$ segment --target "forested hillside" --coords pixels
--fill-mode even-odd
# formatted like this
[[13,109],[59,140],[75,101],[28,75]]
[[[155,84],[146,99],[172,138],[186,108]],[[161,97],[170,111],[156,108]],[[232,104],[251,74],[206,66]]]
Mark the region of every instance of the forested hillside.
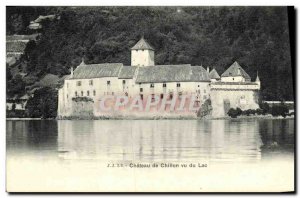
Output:
[[[47,20],[43,21],[40,40],[28,44],[23,57],[15,66],[22,68],[26,74],[38,79],[49,73],[61,76],[68,74],[71,66],[77,66],[84,56],[87,63],[119,62],[130,66],[130,49],[143,35],[155,49],[155,58],[156,64],[187,64],[208,66],[217,70],[220,75],[236,60],[249,74],[254,81],[257,70],[262,84],[262,95],[264,99],[273,100],[293,100],[293,84],[291,64],[287,11],[287,7],[7,7],[7,35],[16,34],[31,34],[33,30],[28,30],[29,22],[40,15],[55,14],[61,17],[53,21]],[[8,82],[23,81],[13,77],[8,68],[7,77]]]

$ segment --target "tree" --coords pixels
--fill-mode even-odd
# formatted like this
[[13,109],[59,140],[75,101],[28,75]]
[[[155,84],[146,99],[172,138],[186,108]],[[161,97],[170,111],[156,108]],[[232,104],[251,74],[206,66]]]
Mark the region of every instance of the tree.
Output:
[[58,99],[57,94],[58,96],[57,90],[49,87],[46,87],[39,89],[34,92],[34,96],[28,100],[26,108],[28,109],[28,111],[29,117],[46,118],[55,118],[57,115],[58,101]]
[[26,62],[28,72],[40,78],[49,72],[60,76],[68,74],[71,66],[75,67],[79,65],[81,58],[84,54],[86,63],[120,62],[130,66],[130,49],[138,40],[143,35],[155,49],[156,64],[186,64],[210,66],[215,65],[220,75],[235,61],[239,62],[254,80],[257,70],[262,83],[261,92],[263,100],[277,100],[281,98],[287,100],[294,100],[291,61],[289,33],[287,11],[286,7],[182,7],[180,13],[176,7],[64,7],[7,7],[7,34],[23,34],[28,32],[27,27],[29,23],[40,15],[56,14],[60,16],[59,20],[43,21],[42,37],[35,43],[31,42],[26,50],[26,59],[21,61]]
[[9,81],[8,82],[7,87],[8,87],[7,91],[9,96],[19,95],[20,96],[24,94],[25,94],[25,82],[23,80],[22,76],[18,74],[14,77],[14,78]]
[[240,108],[234,109],[235,108],[230,108],[227,114],[231,117],[233,118],[237,118],[237,116],[241,115],[242,112]]

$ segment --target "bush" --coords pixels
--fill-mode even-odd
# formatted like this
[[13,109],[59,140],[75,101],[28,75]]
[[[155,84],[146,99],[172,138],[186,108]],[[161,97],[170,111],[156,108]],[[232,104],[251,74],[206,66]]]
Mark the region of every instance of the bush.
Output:
[[242,114],[242,110],[238,107],[237,109],[236,107],[236,110],[238,114],[238,116]]
[[26,111],[22,110],[7,110],[6,113],[6,117],[9,118],[23,118],[27,117]]
[[264,115],[264,110],[258,108],[257,110],[256,108],[256,114],[259,115]]
[[262,114],[264,115],[268,113],[270,113],[270,108],[268,104],[266,103],[262,103],[260,104],[259,105],[259,106],[263,113]]
[[230,108],[228,112],[227,113],[230,117],[235,118],[237,118],[237,116],[241,115],[242,111],[240,108],[234,109],[235,108]]
[[281,116],[286,117],[288,115],[289,111],[288,107],[286,105],[282,104],[274,106],[273,106],[271,110],[272,117],[273,116]]

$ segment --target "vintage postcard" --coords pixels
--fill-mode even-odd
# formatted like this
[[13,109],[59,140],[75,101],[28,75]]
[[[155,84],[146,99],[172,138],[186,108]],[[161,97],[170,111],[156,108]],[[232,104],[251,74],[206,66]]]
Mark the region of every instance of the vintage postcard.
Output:
[[295,90],[294,7],[256,7],[154,6],[150,7],[110,6],[106,7],[88,6],[84,7],[64,6],[6,6],[6,188],[8,192],[207,192],[295,192],[295,186]]

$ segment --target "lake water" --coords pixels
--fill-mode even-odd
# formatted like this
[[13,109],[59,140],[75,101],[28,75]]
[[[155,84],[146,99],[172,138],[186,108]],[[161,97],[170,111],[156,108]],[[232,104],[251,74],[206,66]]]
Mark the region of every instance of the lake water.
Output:
[[[110,164],[151,163],[186,163],[190,162],[207,164],[211,167],[225,164],[229,165],[240,163],[247,165],[252,164],[261,164],[265,161],[272,165],[288,161],[293,171],[294,149],[294,119],[250,119],[248,120],[93,120],[42,120],[20,121],[7,121],[6,138],[8,171],[18,170],[19,174],[30,174],[19,165],[23,163],[28,165],[25,167],[34,167],[38,164],[43,164],[32,171],[30,176],[40,168],[41,174],[45,174],[45,163],[51,164],[46,171],[53,169],[64,170],[70,170],[74,167],[80,165],[79,170],[92,171],[84,174],[87,179],[91,175],[104,174],[95,172],[105,169]],[[17,174],[8,173],[8,178],[12,181],[20,180]],[[29,190],[31,186],[15,188],[12,183],[11,189],[18,191],[23,188]],[[74,190],[74,185],[70,184],[68,190]],[[100,186],[96,186],[90,190],[99,190]],[[129,185],[124,191],[131,189]],[[57,191],[62,186],[56,186]],[[65,179],[71,176],[71,172]],[[39,182],[38,177],[34,181]],[[43,190],[48,189],[44,186]]]

